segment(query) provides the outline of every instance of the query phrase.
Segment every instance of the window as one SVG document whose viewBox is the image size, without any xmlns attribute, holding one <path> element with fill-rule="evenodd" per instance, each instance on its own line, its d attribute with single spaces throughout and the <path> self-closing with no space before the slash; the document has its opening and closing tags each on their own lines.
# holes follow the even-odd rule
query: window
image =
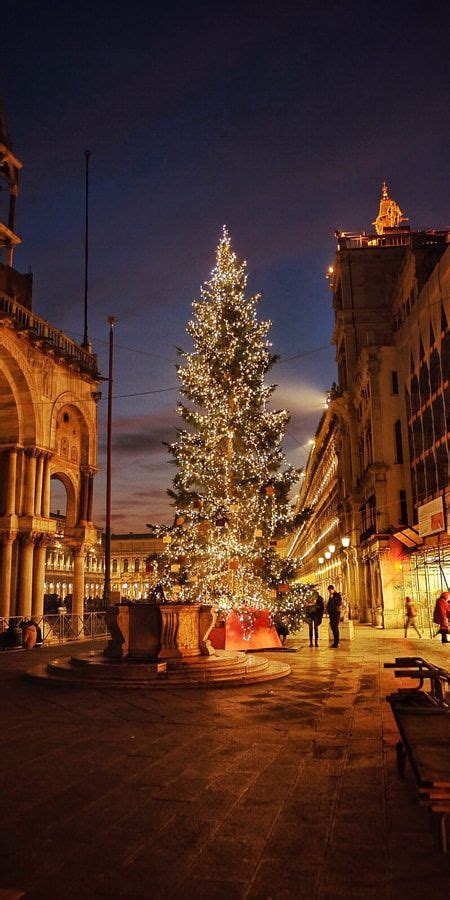
<svg viewBox="0 0 450 900">
<path fill-rule="evenodd" d="M 375 495 L 371 495 L 368 500 L 368 510 L 369 526 L 376 530 L 376 502 Z"/>
<path fill-rule="evenodd" d="M 427 450 L 433 445 L 434 441 L 433 423 L 432 416 L 431 407 L 427 407 L 423 414 L 424 449 Z"/>
<path fill-rule="evenodd" d="M 423 439 L 422 422 L 420 418 L 416 418 L 413 424 L 413 434 L 415 453 L 416 457 L 420 456 L 423 452 Z"/>
<path fill-rule="evenodd" d="M 416 470 L 417 486 L 417 501 L 420 505 L 424 500 L 425 492 L 425 469 L 423 460 L 418 463 Z"/>
<path fill-rule="evenodd" d="M 433 453 L 430 453 L 426 459 L 426 483 L 427 481 L 426 489 L 428 495 L 435 493 L 437 488 L 437 481 L 436 468 L 435 461 Z"/>
<path fill-rule="evenodd" d="M 118 563 L 117 559 L 115 557 L 112 561 L 112 571 L 113 573 L 117 573 Z"/>
<path fill-rule="evenodd" d="M 442 381 L 440 362 L 440 357 L 437 349 L 434 349 L 430 356 L 430 377 L 431 393 L 434 394 L 438 389 Z"/>
<path fill-rule="evenodd" d="M 421 401 L 421 405 L 424 405 L 430 397 L 430 387 L 428 367 L 424 361 L 420 369 L 419 375 L 420 389 Z"/>
<path fill-rule="evenodd" d="M 396 463 L 400 464 L 404 462 L 403 453 L 402 432 L 401 425 L 401 421 L 397 420 L 394 427 L 395 435 L 395 443 Z"/>
<path fill-rule="evenodd" d="M 140 561 L 139 559 L 135 559 L 134 564 L 134 569 L 135 573 L 139 573 L 140 569 Z"/>
<path fill-rule="evenodd" d="M 420 402 L 419 385 L 417 375 L 413 375 L 411 382 L 411 409 L 413 415 L 417 413 L 420 408 Z"/>
<path fill-rule="evenodd" d="M 372 438 L 371 426 L 369 426 L 366 431 L 366 442 L 367 464 L 370 465 L 373 461 Z"/>
<path fill-rule="evenodd" d="M 442 394 L 438 394 L 432 405 L 435 441 L 437 441 L 443 438 L 446 432 L 445 412 Z"/>
<path fill-rule="evenodd" d="M 437 486 L 438 490 L 442 490 L 446 489 L 449 483 L 450 472 L 449 459 L 449 452 L 446 444 L 444 443 L 437 448 L 436 453 L 438 484 Z"/>
<path fill-rule="evenodd" d="M 362 476 L 364 469 L 364 439 L 362 436 L 359 440 L 358 451 L 359 455 L 359 459 L 360 473 Z"/>
<path fill-rule="evenodd" d="M 400 507 L 400 517 L 399 521 L 401 525 L 408 525 L 407 506 L 406 491 L 401 489 L 399 493 Z"/>
<path fill-rule="evenodd" d="M 127 573 L 128 571 L 129 560 L 126 558 L 124 558 L 123 561 L 123 572 Z"/>
<path fill-rule="evenodd" d="M 397 395 L 398 395 L 399 391 L 398 384 L 398 373 L 395 371 L 391 371 L 391 376 L 392 394 Z"/>
</svg>

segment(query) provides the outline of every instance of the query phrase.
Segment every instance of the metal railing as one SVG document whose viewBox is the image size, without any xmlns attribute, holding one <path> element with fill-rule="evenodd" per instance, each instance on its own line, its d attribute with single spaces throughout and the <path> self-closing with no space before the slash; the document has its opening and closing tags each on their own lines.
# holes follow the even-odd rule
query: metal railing
<svg viewBox="0 0 450 900">
<path fill-rule="evenodd" d="M 64 357 L 70 362 L 76 363 L 91 372 L 97 373 L 97 359 L 96 355 L 88 352 L 47 321 L 34 313 L 15 300 L 4 296 L 0 296 L 0 310 L 1 318 L 10 318 L 18 330 L 28 332 L 30 336 L 40 343 L 44 349 L 50 349 Z"/>
<path fill-rule="evenodd" d="M 85 613 L 81 615 L 63 614 L 52 614 L 29 618 L 18 616 L 0 618 L 0 636 L 4 634 L 9 626 L 19 629 L 27 622 L 31 622 L 40 628 L 42 639 L 42 646 L 54 645 L 74 641 L 94 639 L 105 637 L 108 633 L 105 611 Z M 19 640 L 16 646 L 20 646 Z"/>
</svg>

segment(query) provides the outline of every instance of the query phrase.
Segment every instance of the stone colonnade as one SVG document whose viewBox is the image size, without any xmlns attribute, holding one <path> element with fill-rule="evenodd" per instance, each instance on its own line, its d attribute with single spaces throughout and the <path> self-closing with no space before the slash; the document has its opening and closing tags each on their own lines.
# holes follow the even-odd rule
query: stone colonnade
<svg viewBox="0 0 450 900">
<path fill-rule="evenodd" d="M 52 471 L 52 453 L 38 448 L 25 448 L 13 447 L 4 450 L 2 454 L 3 471 L 6 481 L 3 490 L 3 513 L 0 517 L 0 617 L 17 616 L 36 617 L 43 615 L 46 549 L 55 529 L 55 523 L 50 517 L 50 483 Z M 79 496 L 75 498 L 74 520 L 68 529 L 74 562 L 72 613 L 81 616 L 84 606 L 84 573 L 86 550 L 86 526 L 91 525 L 92 515 L 94 470 L 82 466 L 79 481 Z"/>
</svg>

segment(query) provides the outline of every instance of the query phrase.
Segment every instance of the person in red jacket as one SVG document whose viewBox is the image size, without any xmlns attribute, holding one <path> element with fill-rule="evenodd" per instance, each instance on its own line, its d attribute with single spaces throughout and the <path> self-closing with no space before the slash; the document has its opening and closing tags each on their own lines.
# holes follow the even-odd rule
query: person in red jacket
<svg viewBox="0 0 450 900">
<path fill-rule="evenodd" d="M 438 634 L 441 634 L 442 643 L 448 643 L 449 622 L 450 606 L 450 591 L 443 591 L 437 600 L 436 603 L 433 615 L 433 620 L 435 624 L 439 626 Z"/>
</svg>

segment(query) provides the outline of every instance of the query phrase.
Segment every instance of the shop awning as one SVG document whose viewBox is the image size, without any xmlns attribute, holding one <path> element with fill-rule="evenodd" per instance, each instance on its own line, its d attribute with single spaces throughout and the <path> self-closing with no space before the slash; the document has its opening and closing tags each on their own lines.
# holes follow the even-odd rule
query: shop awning
<svg viewBox="0 0 450 900">
<path fill-rule="evenodd" d="M 413 549 L 419 546 L 423 543 L 422 539 L 416 529 L 411 527 L 408 527 L 404 529 L 394 532 L 393 536 L 405 546 L 410 549 Z"/>
</svg>

